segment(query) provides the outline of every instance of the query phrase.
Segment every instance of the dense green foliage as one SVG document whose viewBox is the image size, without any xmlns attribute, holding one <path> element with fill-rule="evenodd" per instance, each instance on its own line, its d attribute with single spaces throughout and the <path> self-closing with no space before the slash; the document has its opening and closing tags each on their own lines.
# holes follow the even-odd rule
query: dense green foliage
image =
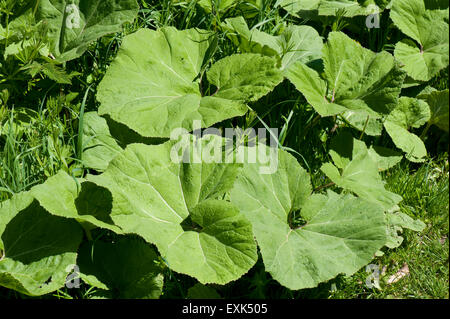
<svg viewBox="0 0 450 319">
<path fill-rule="evenodd" d="M 47 296 L 97 298 L 257 297 L 359 297 L 372 290 L 374 297 L 388 297 L 371 288 L 344 282 L 350 278 L 366 281 L 365 265 L 382 263 L 402 251 L 401 247 L 428 233 L 448 248 L 448 126 L 449 2 L 427 0 L 357 1 L 293 0 L 203 1 L 69 0 L 0 0 L 0 285 L 7 296 Z M 222 133 L 231 127 L 239 132 L 235 142 L 213 135 L 198 136 L 200 129 L 214 129 Z M 418 277 L 448 278 L 448 260 L 442 254 L 435 258 L 441 269 Z M 417 297 L 448 297 L 448 280 L 421 294 Z M 279 128 L 279 134 L 265 139 L 248 132 L 252 129 Z M 325 296 L 322 288 L 329 283 L 345 288 Z M 71 289 L 74 273 L 82 279 L 81 289 Z M 379 28 L 368 28 L 368 19 L 378 19 Z M 174 161 L 174 148 L 178 156 L 191 161 Z M 224 142 L 233 146 L 232 151 L 221 148 Z M 267 146 L 272 138 L 276 148 Z M 354 291 L 348 296 L 345 286 Z"/>
</svg>

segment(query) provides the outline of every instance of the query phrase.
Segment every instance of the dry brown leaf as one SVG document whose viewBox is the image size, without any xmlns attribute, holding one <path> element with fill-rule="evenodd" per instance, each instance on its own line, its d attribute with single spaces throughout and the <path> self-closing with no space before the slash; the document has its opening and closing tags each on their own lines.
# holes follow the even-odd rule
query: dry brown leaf
<svg viewBox="0 0 450 319">
<path fill-rule="evenodd" d="M 408 275 L 409 275 L 409 268 L 407 263 L 404 263 L 403 267 L 395 274 L 389 277 L 387 284 L 389 285 L 399 281 L 399 280 Z"/>
</svg>

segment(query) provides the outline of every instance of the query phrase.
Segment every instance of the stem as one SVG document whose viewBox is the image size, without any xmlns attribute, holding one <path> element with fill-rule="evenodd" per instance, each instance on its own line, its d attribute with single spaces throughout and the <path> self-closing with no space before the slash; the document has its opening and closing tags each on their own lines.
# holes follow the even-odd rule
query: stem
<svg viewBox="0 0 450 319">
<path fill-rule="evenodd" d="M 84 118 L 84 114 L 87 97 L 92 85 L 92 83 L 86 90 L 82 102 L 80 110 L 79 119 L 78 131 L 77 146 L 77 158 L 82 161 L 83 141 L 83 134 Z"/>
<path fill-rule="evenodd" d="M 430 123 L 432 122 L 428 122 L 426 127 L 422 133 L 420 137 L 421 140 L 423 141 L 432 124 Z"/>
<path fill-rule="evenodd" d="M 365 131 L 367 127 L 369 120 L 370 116 L 368 116 L 364 126 L 364 128 L 360 137 L 359 140 L 363 140 L 362 139 L 365 133 Z"/>
<path fill-rule="evenodd" d="M 325 188 L 327 188 L 335 185 L 334 181 L 333 183 L 332 181 L 331 183 L 324 185 L 318 187 L 314 189 L 315 192 Z"/>
<path fill-rule="evenodd" d="M 87 237 L 89 241 L 93 241 L 93 238 L 90 230 L 86 228 L 85 227 L 85 232 Z"/>
</svg>

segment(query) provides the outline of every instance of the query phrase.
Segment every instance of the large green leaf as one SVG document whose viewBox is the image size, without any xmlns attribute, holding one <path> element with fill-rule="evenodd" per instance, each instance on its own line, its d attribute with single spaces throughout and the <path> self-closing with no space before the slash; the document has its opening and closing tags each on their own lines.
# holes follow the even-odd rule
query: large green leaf
<svg viewBox="0 0 450 319">
<path fill-rule="evenodd" d="M 414 128 L 418 128 L 425 124 L 429 121 L 431 115 L 430 112 L 430 108 L 427 103 L 421 100 L 413 98 L 405 97 L 400 97 L 398 106 L 391 112 L 387 118 L 387 120 L 400 126 L 406 129 Z"/>
<path fill-rule="evenodd" d="M 283 80 L 282 75 L 275 66 L 274 59 L 254 54 L 242 54 L 229 56 L 215 63 L 207 73 L 208 81 L 215 86 L 217 90 L 213 97 L 230 100 L 251 101 L 256 101 L 269 92 Z"/>
<path fill-rule="evenodd" d="M 414 231 L 419 232 L 423 231 L 426 226 L 423 222 L 419 220 L 415 220 L 409 216 L 403 213 L 399 212 L 387 212 L 386 216 L 388 227 L 388 234 L 387 239 L 386 246 L 391 249 L 399 247 L 403 241 L 403 237 L 398 234 L 402 233 L 404 229 L 409 229 Z"/>
<path fill-rule="evenodd" d="M 165 138 L 155 138 L 143 137 L 126 126 L 113 120 L 107 116 L 101 118 L 97 112 L 89 112 L 84 114 L 83 122 L 82 157 L 82 162 L 84 167 L 93 169 L 100 172 L 104 171 L 107 167 L 110 161 L 117 155 L 122 152 L 127 145 L 135 143 L 141 143 L 150 145 L 160 144 L 168 140 Z"/>
<path fill-rule="evenodd" d="M 228 56 L 227 61 L 232 62 L 219 72 L 211 72 L 208 78 L 212 83 L 227 83 L 226 88 L 245 89 L 245 94 L 237 96 L 238 101 L 214 96 L 202 96 L 199 85 L 201 71 L 206 52 L 209 46 L 210 32 L 192 29 L 181 31 L 168 27 L 154 31 L 147 29 L 142 29 L 135 33 L 124 38 L 123 43 L 117 57 L 108 70 L 98 89 L 98 99 L 101 104 L 99 111 L 100 115 L 108 114 L 113 120 L 124 124 L 143 136 L 158 137 L 169 137 L 174 129 L 183 128 L 192 132 L 196 120 L 200 121 L 202 127 L 208 127 L 223 120 L 245 114 L 248 110 L 244 99 L 248 97 L 252 99 L 270 92 L 283 78 L 276 67 L 276 61 L 269 62 L 270 58 L 257 55 Z M 253 74 L 258 74 L 262 77 L 252 87 Z M 239 65 L 243 67 L 243 72 L 235 67 Z M 251 60 L 251 65 L 243 66 Z M 268 83 L 261 87 L 262 82 Z M 219 62 L 223 66 L 224 62 Z"/>
<path fill-rule="evenodd" d="M 75 219 L 82 223 L 86 222 L 101 228 L 109 229 L 117 233 L 121 232 L 120 228 L 115 225 L 110 217 L 112 197 L 108 190 L 82 179 L 76 180 L 63 171 L 51 177 L 44 183 L 33 187 L 30 192 L 48 212 L 56 216 Z"/>
<path fill-rule="evenodd" d="M 397 165 L 403 158 L 402 154 L 392 149 L 379 146 L 372 146 L 368 149 L 369 155 L 377 165 L 380 172 L 391 168 Z"/>
<path fill-rule="evenodd" d="M 383 1 L 369 0 L 362 1 L 352 0 L 321 0 L 319 6 L 318 11 L 320 15 L 329 16 L 336 16 L 340 9 L 343 11 L 343 16 L 348 17 L 352 17 L 362 15 L 367 16 L 373 14 L 378 14 L 382 12 L 384 5 Z M 377 6 L 381 2 L 381 7 Z"/>
<path fill-rule="evenodd" d="M 28 295 L 36 296 L 47 294 L 60 288 L 65 284 L 68 273 L 72 271 L 72 267 L 75 263 L 78 247 L 82 239 L 82 229 L 75 221 L 68 219 L 51 215 L 42 208 L 29 193 L 21 193 L 7 201 L 0 203 L 0 247 L 3 251 L 0 255 L 0 286 L 12 289 Z"/>
<path fill-rule="evenodd" d="M 149 242 L 155 244 L 171 269 L 194 277 L 203 283 L 216 283 L 223 284 L 239 278 L 253 266 L 257 259 L 256 248 L 250 224 L 233 205 L 221 199 L 223 194 L 231 188 L 238 173 L 239 166 L 235 164 L 197 163 L 179 163 L 173 156 L 179 142 L 171 141 L 161 145 L 153 146 L 134 144 L 127 147 L 125 151 L 114 159 L 102 175 L 89 177 L 88 179 L 110 190 L 113 197 L 113 205 L 111 215 L 112 220 L 127 233 L 136 233 Z M 196 145 L 202 145 L 207 150 L 211 141 L 202 138 Z"/>
<path fill-rule="evenodd" d="M 232 11 L 234 10 L 246 16 L 252 16 L 258 13 L 262 0 L 188 0 L 188 2 L 195 2 L 203 8 L 207 13 L 224 14 L 228 11 Z M 175 0 L 174 3 L 185 3 L 185 0 Z"/>
<path fill-rule="evenodd" d="M 319 15 L 328 16 L 334 16 L 338 15 L 338 12 L 342 12 L 342 15 L 346 17 L 352 17 L 360 15 L 367 15 L 379 13 L 385 8 L 386 8 L 389 2 L 388 0 L 367 0 L 363 1 L 355 0 L 278 0 L 276 4 L 282 7 L 291 14 L 297 16 L 302 16 L 302 12 L 313 11 L 317 11 Z"/>
<path fill-rule="evenodd" d="M 275 7 L 280 6 L 292 15 L 297 16 L 299 16 L 299 13 L 303 11 L 309 11 L 318 10 L 319 2 L 320 4 L 321 0 L 276 0 L 278 1 L 275 3 Z"/>
<path fill-rule="evenodd" d="M 120 237 L 112 242 L 106 242 L 98 240 L 94 242 L 87 242 L 80 246 L 77 262 L 80 271 L 80 275 L 83 280 L 92 286 L 107 290 L 103 295 L 112 298 L 134 299 L 139 298 L 157 299 L 161 295 L 163 284 L 163 276 L 161 272 L 161 268 L 157 265 L 158 257 L 153 248 L 142 240 L 137 238 Z"/>
<path fill-rule="evenodd" d="M 347 131 L 341 131 L 337 136 L 332 139 L 329 153 L 332 158 L 335 165 L 340 169 L 344 169 L 352 160 L 354 158 L 360 154 L 368 153 L 373 162 L 377 164 L 379 171 L 384 171 L 394 166 L 400 162 L 403 157 L 401 154 L 393 150 L 373 145 L 368 149 L 364 141 L 357 140 Z"/>
<path fill-rule="evenodd" d="M 239 1 L 231 0 L 199 0 L 198 3 L 201 6 L 205 9 L 210 12 L 214 11 L 215 12 L 223 11 L 229 9 L 235 5 Z"/>
<path fill-rule="evenodd" d="M 226 34 L 232 41 L 242 52 L 253 53 L 257 53 L 269 56 L 278 56 L 279 54 L 276 49 L 276 38 L 264 32 L 260 32 L 259 30 L 250 30 L 245 19 L 241 16 L 227 19 L 221 25 Z"/>
<path fill-rule="evenodd" d="M 97 112 L 89 112 L 84 114 L 83 124 L 83 147 L 82 160 L 85 167 L 94 169 L 98 171 L 102 171 L 105 170 L 111 160 L 123 150 L 116 139 L 112 137 L 106 120 L 98 115 Z"/>
<path fill-rule="evenodd" d="M 266 271 L 270 272 L 274 279 L 290 289 L 294 290 L 317 286 L 321 282 L 331 279 L 341 273 L 352 274 L 371 260 L 375 252 L 385 244 L 386 228 L 383 211 L 377 206 L 350 195 L 338 195 L 332 192 L 327 195 L 311 195 L 309 176 L 293 157 L 280 150 L 278 171 L 271 175 L 260 175 L 257 164 L 245 164 L 243 170 L 231 192 L 231 200 L 251 222 L 263 259 Z M 293 216 L 297 212 L 307 224 L 296 225 Z"/>
<path fill-rule="evenodd" d="M 431 117 L 429 123 L 433 124 L 437 126 L 441 129 L 449 133 L 449 89 L 441 91 L 433 91 L 425 94 L 421 94 L 417 97 L 424 100 L 428 103 L 431 111 Z"/>
<path fill-rule="evenodd" d="M 126 22 L 131 22 L 136 18 L 138 10 L 138 5 L 136 0 L 39 0 L 38 5 L 37 16 L 38 20 L 44 20 L 48 26 L 48 33 L 51 43 L 51 53 L 61 62 L 74 59 L 82 55 L 86 50 L 90 43 L 107 34 L 114 33 L 120 31 L 122 25 Z"/>
<path fill-rule="evenodd" d="M 342 118 L 346 120 L 345 121 L 349 123 L 355 128 L 369 136 L 380 136 L 383 131 L 383 125 L 376 115 L 376 117 L 368 115 L 366 111 L 358 111 L 350 110 L 346 111 L 342 114 Z"/>
<path fill-rule="evenodd" d="M 426 148 L 422 140 L 416 135 L 410 132 L 402 126 L 401 126 L 388 120 L 384 122 L 384 126 L 387 132 L 392 139 L 394 143 L 399 149 L 403 150 L 406 154 L 407 159 L 414 162 L 423 162 L 427 152 Z"/>
<path fill-rule="evenodd" d="M 449 39 L 448 8 L 445 10 L 428 10 L 425 5 L 426 1 L 422 0 L 394 0 L 390 14 L 390 16 L 394 23 L 402 32 L 419 43 L 419 48 L 413 41 L 403 41 L 396 44 L 395 51 L 395 57 L 405 65 L 404 68 L 413 79 L 423 81 L 428 81 L 442 69 L 449 64 Z"/>
<path fill-rule="evenodd" d="M 387 114 L 396 106 L 405 74 L 395 62 L 393 57 L 386 52 L 375 53 L 360 46 L 357 42 L 340 32 L 330 32 L 328 41 L 323 50 L 324 72 L 322 76 L 300 62 L 295 63 L 287 72 L 287 77 L 305 97 L 318 113 L 323 116 L 330 116 L 351 110 L 360 112 L 375 119 L 383 114 Z"/>
<path fill-rule="evenodd" d="M 245 19 L 241 17 L 227 19 L 225 26 L 231 31 L 227 35 L 245 52 L 251 52 L 272 55 L 276 54 L 281 60 L 281 70 L 287 69 L 293 64 L 298 61 L 305 63 L 321 58 L 323 44 L 322 39 L 316 30 L 309 26 L 301 26 L 291 25 L 284 29 L 280 35 L 276 36 L 270 35 L 255 29 L 249 30 L 247 25 Z"/>
<path fill-rule="evenodd" d="M 339 166 L 343 166 L 341 173 L 337 167 L 330 163 L 326 163 L 322 165 L 321 170 L 338 186 L 351 191 L 367 201 L 380 206 L 385 210 L 389 210 L 390 209 L 401 201 L 402 197 L 396 194 L 390 192 L 385 189 L 381 176 L 379 174 L 379 168 L 377 164 L 370 155 L 365 145 L 352 155 L 352 160 L 349 162 L 341 161 Z"/>
</svg>

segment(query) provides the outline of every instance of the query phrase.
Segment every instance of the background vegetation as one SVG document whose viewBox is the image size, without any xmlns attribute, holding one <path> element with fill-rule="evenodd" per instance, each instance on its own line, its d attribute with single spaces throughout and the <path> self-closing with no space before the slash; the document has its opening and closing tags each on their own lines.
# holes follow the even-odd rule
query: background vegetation
<svg viewBox="0 0 450 319">
<path fill-rule="evenodd" d="M 35 73 L 29 71 L 34 62 L 44 65 L 49 62 L 36 53 L 46 40 L 46 33 L 30 21 L 24 21 L 20 28 L 33 44 L 4 60 L 0 57 L 0 201 L 43 182 L 61 169 L 75 176 L 82 176 L 83 170 L 80 162 L 79 129 L 83 111 L 97 110 L 96 89 L 119 48 L 123 37 L 141 28 L 157 28 L 163 26 L 174 26 L 180 29 L 196 27 L 216 32 L 219 44 L 215 53 L 218 59 L 233 53 L 237 50 L 218 26 L 225 18 L 238 15 L 232 11 L 207 13 L 199 6 L 189 2 L 139 0 L 140 9 L 138 18 L 131 24 L 127 24 L 121 32 L 103 37 L 90 45 L 88 50 L 79 58 L 64 65 L 54 65 Z M 315 288 L 293 292 L 281 286 L 266 273 L 261 261 L 243 278 L 227 285 L 214 287 L 222 298 L 449 298 L 449 193 L 448 134 L 432 126 L 423 137 L 429 154 L 425 163 L 415 164 L 404 159 L 400 164 L 382 174 L 388 189 L 402 196 L 401 210 L 410 216 L 424 221 L 428 227 L 421 233 L 405 231 L 403 245 L 372 261 L 383 270 L 379 288 L 367 288 L 366 279 L 369 275 L 364 268 L 351 277 L 340 276 Z M 328 153 L 329 140 L 336 134 L 333 121 L 325 119 L 317 121 L 313 110 L 288 80 L 252 107 L 258 112 L 259 120 L 253 112 L 244 118 L 230 120 L 228 124 L 241 127 L 260 126 L 278 127 L 281 131 L 280 142 L 283 146 L 294 150 L 298 160 L 311 174 L 314 187 L 319 188 L 330 183 L 320 169 L 320 164 L 330 160 Z M 376 53 L 384 50 L 393 53 L 393 47 L 403 36 L 392 24 L 387 15 L 382 15 L 381 29 L 351 29 L 350 25 L 364 24 L 364 20 L 349 23 L 350 19 L 338 16 L 325 18 L 320 25 L 290 16 L 287 12 L 274 6 L 275 0 L 262 1 L 259 11 L 247 20 L 250 28 L 255 26 L 270 34 L 275 34 L 293 19 L 296 24 L 312 23 L 325 39 L 330 31 L 343 31 Z M 167 269 L 163 298 L 187 298 L 195 280 L 187 276 L 172 273 Z M 81 289 L 64 289 L 42 298 L 90 298 L 96 295 L 96 289 L 83 284 Z M 0 5 L 0 23 L 20 14 L 28 1 L 1 0 Z M 437 90 L 449 89 L 448 66 L 431 81 Z M 388 279 L 407 264 L 409 273 L 397 282 L 388 285 Z M 8 289 L 0 288 L 0 298 L 31 298 Z M 395 148 L 390 138 L 384 135 L 378 138 L 377 145 Z M 419 136 L 424 132 L 422 128 L 414 132 Z"/>
</svg>

